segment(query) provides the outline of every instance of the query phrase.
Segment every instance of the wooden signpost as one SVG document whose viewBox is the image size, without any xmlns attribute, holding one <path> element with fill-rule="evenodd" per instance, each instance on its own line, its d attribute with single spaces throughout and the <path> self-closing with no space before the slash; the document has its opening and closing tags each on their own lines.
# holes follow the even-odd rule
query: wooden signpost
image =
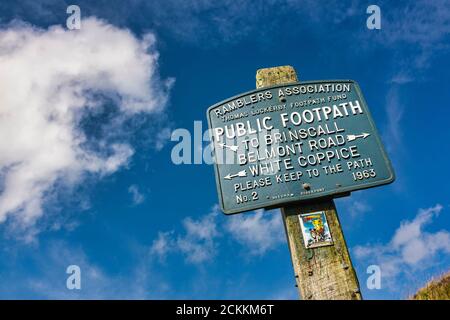
<svg viewBox="0 0 450 320">
<path fill-rule="evenodd" d="M 223 101 L 209 108 L 207 113 L 209 126 L 214 147 L 216 183 L 221 207 L 225 214 L 233 214 L 260 208 L 281 208 L 284 223 L 296 279 L 296 284 L 303 299 L 361 299 L 362 297 L 334 204 L 333 198 L 348 195 L 353 191 L 389 183 L 394 180 L 394 173 L 358 84 L 349 80 L 331 80 L 299 83 L 295 70 L 289 66 L 259 69 L 256 75 L 256 90 Z"/>
</svg>

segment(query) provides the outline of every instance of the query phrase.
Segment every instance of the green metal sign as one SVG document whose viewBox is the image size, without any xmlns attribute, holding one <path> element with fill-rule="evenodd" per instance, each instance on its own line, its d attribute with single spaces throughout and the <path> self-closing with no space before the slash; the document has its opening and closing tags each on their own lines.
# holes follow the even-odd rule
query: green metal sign
<svg viewBox="0 0 450 320">
<path fill-rule="evenodd" d="M 220 203 L 224 213 L 231 214 L 260 208 L 279 207 L 287 203 L 325 197 L 333 197 L 357 190 L 391 183 L 394 179 L 394 173 L 358 84 L 350 80 L 328 80 L 324 81 L 304 82 L 265 88 L 249 92 L 226 100 L 214 105 L 208 109 L 207 114 L 215 158 L 215 174 Z"/>
</svg>

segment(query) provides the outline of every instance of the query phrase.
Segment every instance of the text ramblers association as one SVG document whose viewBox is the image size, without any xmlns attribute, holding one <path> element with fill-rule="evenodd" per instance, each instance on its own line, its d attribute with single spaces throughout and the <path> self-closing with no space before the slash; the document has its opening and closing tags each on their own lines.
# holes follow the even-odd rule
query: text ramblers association
<svg viewBox="0 0 450 320">
<path fill-rule="evenodd" d="M 280 88 L 278 91 L 278 97 L 282 97 L 294 95 L 320 93 L 335 93 L 350 92 L 351 87 L 351 83 L 326 83 L 320 84 L 299 85 L 290 87 Z M 263 92 L 258 92 L 254 94 L 236 99 L 229 102 L 218 107 L 214 110 L 216 116 L 220 117 L 228 113 L 239 109 L 245 106 L 263 101 L 270 100 L 273 98 L 272 92 L 268 90 Z"/>
</svg>

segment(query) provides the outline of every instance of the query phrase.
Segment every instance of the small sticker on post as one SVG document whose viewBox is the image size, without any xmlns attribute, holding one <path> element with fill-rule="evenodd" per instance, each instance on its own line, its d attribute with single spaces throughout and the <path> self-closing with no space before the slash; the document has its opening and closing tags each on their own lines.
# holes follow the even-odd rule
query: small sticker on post
<svg viewBox="0 0 450 320">
<path fill-rule="evenodd" d="M 333 245 L 333 241 L 324 210 L 316 212 L 305 214 L 300 214 L 299 217 L 300 224 L 303 236 L 304 242 L 306 248 L 312 248 L 324 246 Z"/>
</svg>

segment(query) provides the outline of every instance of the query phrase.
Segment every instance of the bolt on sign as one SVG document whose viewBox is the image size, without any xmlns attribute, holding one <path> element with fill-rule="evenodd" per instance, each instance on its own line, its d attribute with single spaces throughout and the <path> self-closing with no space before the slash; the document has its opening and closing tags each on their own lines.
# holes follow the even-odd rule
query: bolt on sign
<svg viewBox="0 0 450 320">
<path fill-rule="evenodd" d="M 207 112 L 208 122 L 214 151 L 216 184 L 223 213 L 230 214 L 261 208 L 279 207 L 287 203 L 343 195 L 353 191 L 391 183 L 394 179 L 394 173 L 358 84 L 351 80 L 326 80 L 274 86 L 248 92 L 231 98 L 211 106 Z"/>
</svg>

